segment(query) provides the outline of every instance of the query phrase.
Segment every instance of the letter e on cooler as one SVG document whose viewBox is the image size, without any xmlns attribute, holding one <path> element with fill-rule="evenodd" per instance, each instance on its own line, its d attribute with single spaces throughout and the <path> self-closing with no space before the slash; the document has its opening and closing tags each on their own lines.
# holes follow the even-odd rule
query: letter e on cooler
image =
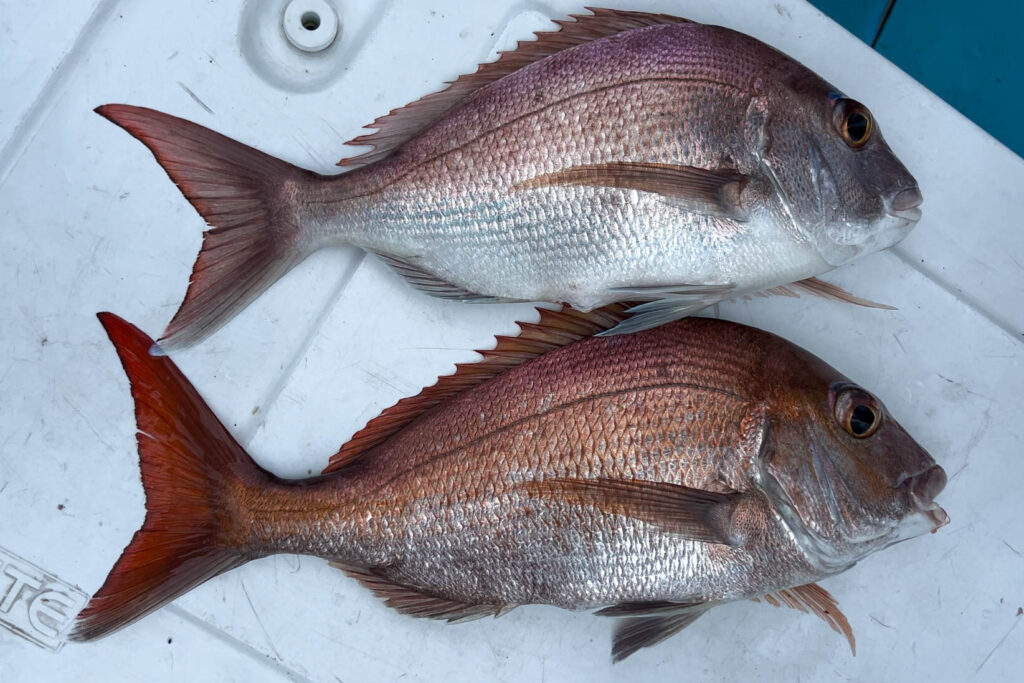
<svg viewBox="0 0 1024 683">
<path fill-rule="evenodd" d="M 52 574 L 0 547 L 0 626 L 42 647 L 56 651 L 62 647 L 65 633 L 79 609 L 83 606 L 87 598 L 83 592 L 61 580 Z"/>
</svg>

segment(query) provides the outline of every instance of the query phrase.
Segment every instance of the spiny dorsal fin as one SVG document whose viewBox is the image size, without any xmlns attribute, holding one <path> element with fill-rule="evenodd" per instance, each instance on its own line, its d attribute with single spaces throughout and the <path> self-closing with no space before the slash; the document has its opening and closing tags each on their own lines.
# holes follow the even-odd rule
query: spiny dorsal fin
<svg viewBox="0 0 1024 683">
<path fill-rule="evenodd" d="M 691 22 L 671 15 L 586 7 L 593 14 L 585 15 L 570 15 L 569 19 L 553 21 L 561 28 L 553 31 L 535 32 L 536 40 L 519 41 L 515 50 L 501 52 L 496 61 L 480 65 L 474 73 L 461 76 L 443 90 L 426 96 L 377 119 L 365 128 L 376 128 L 376 132 L 361 135 L 345 143 L 349 145 L 372 145 L 373 149 L 358 155 L 345 158 L 338 162 L 339 166 L 363 166 L 383 159 L 479 89 L 527 65 L 574 46 L 628 30 L 660 24 Z"/>
<path fill-rule="evenodd" d="M 335 472 L 350 464 L 365 452 L 381 443 L 406 426 L 426 411 L 447 399 L 487 380 L 510 368 L 520 365 L 547 352 L 612 327 L 627 316 L 626 310 L 633 304 L 625 302 L 612 304 L 589 312 L 582 312 L 566 307 L 561 310 L 539 309 L 541 319 L 536 323 L 517 322 L 521 331 L 518 336 L 497 336 L 495 349 L 478 351 L 483 357 L 482 361 L 458 364 L 455 374 L 440 377 L 435 385 L 423 389 L 417 396 L 405 398 L 385 410 L 351 438 L 331 459 L 323 474 Z"/>
</svg>

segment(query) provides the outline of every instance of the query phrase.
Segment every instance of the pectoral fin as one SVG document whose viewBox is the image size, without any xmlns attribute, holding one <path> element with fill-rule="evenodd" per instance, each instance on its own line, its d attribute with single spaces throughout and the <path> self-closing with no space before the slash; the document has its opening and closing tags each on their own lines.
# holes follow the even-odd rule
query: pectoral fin
<svg viewBox="0 0 1024 683">
<path fill-rule="evenodd" d="M 574 166 L 532 178 L 513 186 L 514 190 L 570 185 L 627 189 L 655 193 L 672 200 L 683 202 L 699 212 L 728 216 L 741 221 L 746 217 L 740 205 L 740 195 L 750 177 L 730 169 L 706 169 L 682 165 L 649 162 L 617 161 L 601 164 Z"/>
<path fill-rule="evenodd" d="M 669 483 L 634 480 L 592 479 L 565 479 L 559 478 L 524 484 L 530 491 L 537 495 L 554 497 L 596 507 L 606 512 L 635 518 L 661 527 L 691 540 L 735 546 L 738 542 L 730 527 L 732 513 L 742 494 L 709 492 Z"/>
</svg>

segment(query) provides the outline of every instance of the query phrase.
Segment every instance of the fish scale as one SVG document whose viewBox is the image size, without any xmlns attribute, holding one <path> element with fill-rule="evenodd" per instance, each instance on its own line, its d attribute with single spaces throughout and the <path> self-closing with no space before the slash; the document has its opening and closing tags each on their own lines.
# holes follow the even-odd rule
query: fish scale
<svg viewBox="0 0 1024 683">
<path fill-rule="evenodd" d="M 812 571 L 797 547 L 773 549 L 771 566 L 756 567 L 746 551 L 730 551 L 727 558 L 705 544 L 682 543 L 674 534 L 653 532 L 645 522 L 626 526 L 613 515 L 531 497 L 517 490 L 520 483 L 549 477 L 614 478 L 667 481 L 697 488 L 725 490 L 718 480 L 722 453 L 740 447 L 739 426 L 749 402 L 741 397 L 757 372 L 757 361 L 726 346 L 692 363 L 693 350 L 706 345 L 705 337 L 680 341 L 672 328 L 652 331 L 643 341 L 644 354 L 633 353 L 639 340 L 627 337 L 610 344 L 581 342 L 569 354 L 553 353 L 501 375 L 499 379 L 451 402 L 447 409 L 427 416 L 368 456 L 340 488 L 326 489 L 327 500 L 310 509 L 333 508 L 330 536 L 309 535 L 310 520 L 300 514 L 283 526 L 267 527 L 268 537 L 252 542 L 255 547 L 327 556 L 352 565 L 387 567 L 393 580 L 418 586 L 429 580 L 432 591 L 459 602 L 510 604 L 543 603 L 576 608 L 599 606 L 624 600 L 665 599 L 670 586 L 679 600 L 698 595 L 734 598 L 762 591 L 737 577 L 763 581 L 772 571 L 790 577 L 797 565 L 806 576 Z M 538 576 L 548 557 L 573 553 L 590 559 L 586 565 L 562 564 L 563 574 L 546 574 L 542 592 L 521 594 L 522 581 L 508 578 Z M 502 548 L 500 538 L 508 527 L 516 529 L 513 548 Z M 655 569 L 637 577 L 637 556 Z M 551 527 L 575 531 L 567 538 L 552 538 Z M 438 567 L 438 554 L 458 560 Z M 265 514 L 274 517 L 277 509 L 269 502 Z M 373 511 L 372 520 L 366 520 L 366 505 Z M 724 587 L 736 592 L 715 594 Z"/>
<path fill-rule="evenodd" d="M 91 639 L 131 622 L 207 579 L 255 557 L 286 552 L 326 557 L 401 612 L 453 621 L 496 615 L 520 605 L 541 603 L 620 616 L 612 652 L 616 660 L 665 639 L 720 602 L 753 597 L 814 612 L 853 643 L 852 631 L 829 594 L 811 582 L 847 568 L 866 554 L 949 521 L 934 500 L 946 475 L 870 395 L 809 354 L 767 333 L 716 320 L 694 318 L 628 336 L 587 338 L 623 320 L 628 306 L 618 305 L 590 313 L 547 310 L 517 338 L 501 338 L 481 363 L 461 365 L 457 373 L 388 409 L 353 437 L 319 477 L 286 482 L 260 469 L 233 439 L 168 357 L 151 355 L 152 340 L 117 317 L 100 314 L 131 381 L 147 510 L 145 522 L 79 618 L 72 638 Z"/>
<path fill-rule="evenodd" d="M 487 293 L 496 274 L 511 271 L 510 278 L 551 288 L 522 295 L 524 299 L 557 299 L 555 291 L 589 287 L 596 271 L 613 285 L 644 284 L 651 273 L 668 274 L 680 263 L 687 263 L 688 275 L 679 282 L 734 282 L 759 269 L 758 254 L 749 256 L 743 246 L 725 238 L 739 233 L 734 222 L 696 214 L 684 231 L 678 224 L 679 208 L 652 194 L 634 198 L 629 191 L 587 188 L 508 192 L 516 183 L 569 166 L 625 159 L 645 159 L 711 168 L 726 154 L 740 171 L 755 167 L 754 158 L 739 144 L 714 149 L 698 143 L 704 135 L 660 126 L 662 140 L 651 141 L 645 120 L 661 121 L 656 112 L 637 116 L 636 101 L 645 100 L 648 108 L 674 109 L 679 121 L 714 121 L 739 127 L 743 120 L 751 96 L 704 98 L 693 83 L 666 82 L 637 93 L 637 84 L 620 85 L 616 91 L 574 97 L 575 116 L 549 110 L 516 119 L 512 125 L 476 137 L 464 147 L 447 151 L 444 157 L 416 150 L 384 163 L 402 167 L 401 180 L 356 201 L 343 200 L 337 209 L 318 204 L 318 209 L 347 218 L 322 226 L 325 242 L 341 240 L 370 250 L 416 256 L 420 265 L 449 279 L 457 269 L 467 290 Z M 461 216 L 428 218 L 423 214 L 460 196 Z M 585 309 L 608 302 L 613 295 L 583 301 L 579 292 L 565 300 Z M 477 157 L 473 163 L 445 164 L 453 156 Z M 621 129 L 623 120 L 634 130 L 613 137 L 603 132 Z M 444 256 L 432 254 L 430 244 L 446 243 Z M 790 255 L 784 252 L 773 255 L 780 267 Z M 594 253 L 594 244 L 603 244 L 604 259 Z M 537 140 L 536 130 L 558 133 Z M 437 186 L 437 177 L 447 178 L 444 187 Z M 388 246 L 379 241 L 381 234 L 388 235 Z M 767 241 L 760 233 L 751 244 Z"/>
<path fill-rule="evenodd" d="M 147 510 L 145 521 L 77 622 L 72 638 L 90 640 L 125 625 L 217 574 L 264 555 L 288 551 L 325 557 L 402 613 L 459 622 L 537 602 L 620 617 L 612 650 L 615 660 L 665 639 L 720 602 L 753 597 L 814 612 L 854 644 L 849 624 L 816 580 L 850 568 L 860 557 L 949 522 L 935 500 L 946 475 L 871 395 L 811 355 L 769 334 L 712 319 L 672 322 L 720 299 L 791 282 L 833 298 L 865 303 L 809 276 L 900 240 L 920 217 L 917 184 L 888 149 L 867 109 L 770 47 L 728 29 L 636 12 L 593 10 L 425 98 L 374 122 L 379 131 L 353 140 L 373 146 L 350 173 L 324 178 L 180 119 L 137 107 L 110 104 L 97 110 L 145 143 L 209 224 L 186 296 L 165 337 L 169 347 L 191 344 L 217 328 L 313 250 L 333 242 L 360 245 L 428 294 L 466 300 L 543 299 L 574 304 L 578 310 L 546 311 L 516 339 L 502 338 L 483 360 L 384 411 L 338 451 L 320 477 L 286 482 L 257 467 L 168 357 L 151 356 L 152 339 L 109 313 L 100 316 L 131 381 Z"/>
<path fill-rule="evenodd" d="M 813 277 L 904 238 L 920 216 L 917 183 L 888 148 L 868 110 L 800 64 L 749 36 L 668 16 L 595 9 L 527 42 L 448 87 L 374 121 L 377 131 L 352 140 L 374 148 L 342 162 L 355 169 L 332 177 L 305 171 L 186 121 L 138 107 L 107 105 L 97 110 L 144 142 L 209 225 L 184 301 L 160 341 L 167 350 L 194 343 L 217 328 L 313 251 L 332 245 L 353 245 L 379 256 L 398 273 L 427 294 L 465 301 L 535 300 L 569 304 L 582 311 L 623 300 L 650 301 L 611 333 L 625 333 L 680 318 L 721 300 L 799 282 L 808 291 L 861 304 L 867 303 Z"/>
</svg>

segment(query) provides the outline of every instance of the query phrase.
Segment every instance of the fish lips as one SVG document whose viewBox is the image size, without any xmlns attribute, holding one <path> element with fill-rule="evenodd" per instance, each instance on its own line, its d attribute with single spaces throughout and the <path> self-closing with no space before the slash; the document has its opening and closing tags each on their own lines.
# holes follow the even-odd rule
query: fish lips
<svg viewBox="0 0 1024 683">
<path fill-rule="evenodd" d="M 940 465 L 935 465 L 924 472 L 910 479 L 910 490 L 911 500 L 919 512 L 929 519 L 932 524 L 931 532 L 933 533 L 950 522 L 950 518 L 943 508 L 936 503 L 934 499 L 944 488 L 948 480 L 944 470 Z"/>
<path fill-rule="evenodd" d="M 934 465 L 924 471 L 905 480 L 900 487 L 908 490 L 913 512 L 906 517 L 900 525 L 894 543 L 916 537 L 928 532 L 933 533 L 950 522 L 948 514 L 934 499 L 944 488 L 947 482 L 947 476 L 942 466 Z"/>
<path fill-rule="evenodd" d="M 886 211 L 890 216 L 907 221 L 912 224 L 918 222 L 922 215 L 920 207 L 923 202 L 923 198 L 918 187 L 914 186 L 898 191 L 886 199 Z"/>
</svg>

